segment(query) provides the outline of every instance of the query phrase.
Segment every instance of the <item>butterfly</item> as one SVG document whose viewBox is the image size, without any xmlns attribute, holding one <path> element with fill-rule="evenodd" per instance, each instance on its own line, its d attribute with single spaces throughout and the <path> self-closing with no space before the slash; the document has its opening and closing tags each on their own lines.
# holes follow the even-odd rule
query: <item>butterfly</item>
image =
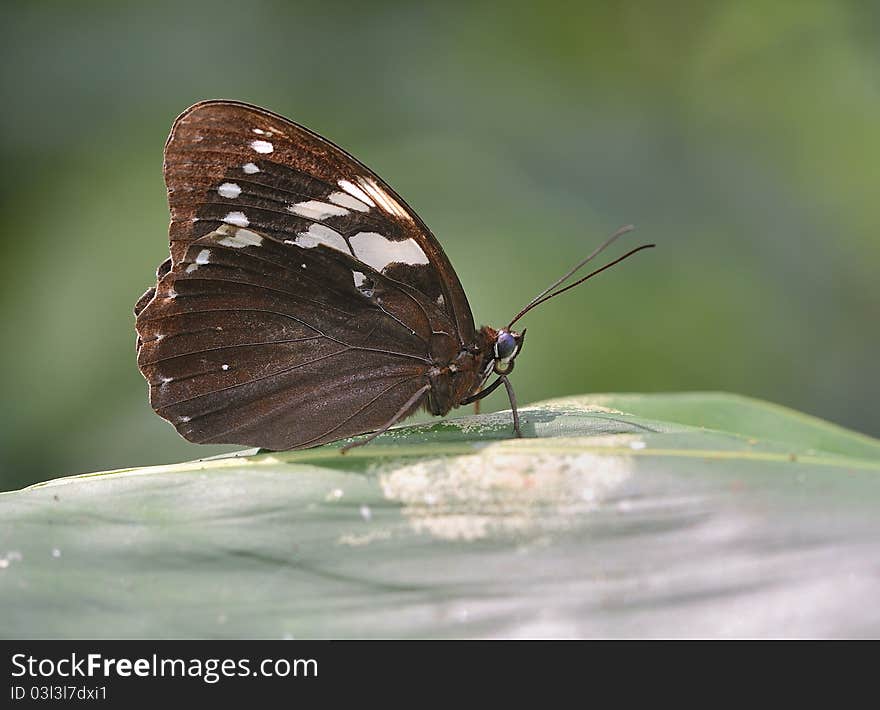
<svg viewBox="0 0 880 710">
<path fill-rule="evenodd" d="M 236 101 L 215 100 L 196 103 L 176 118 L 165 146 L 164 173 L 170 210 L 170 256 L 156 270 L 157 283 L 136 302 L 137 363 L 149 386 L 151 406 L 190 442 L 247 445 L 273 450 L 306 448 L 370 432 L 342 449 L 366 443 L 421 408 L 443 416 L 458 406 L 478 401 L 503 384 L 510 398 L 515 435 L 522 436 L 514 392 L 508 378 L 526 335 L 512 329 L 517 320 L 531 309 L 649 245 L 643 245 L 565 288 L 556 288 L 626 230 L 622 229 L 519 312 L 506 327 L 476 329 L 468 299 L 446 254 L 424 222 L 386 182 L 347 152 L 313 132 L 268 110 Z"/>
</svg>

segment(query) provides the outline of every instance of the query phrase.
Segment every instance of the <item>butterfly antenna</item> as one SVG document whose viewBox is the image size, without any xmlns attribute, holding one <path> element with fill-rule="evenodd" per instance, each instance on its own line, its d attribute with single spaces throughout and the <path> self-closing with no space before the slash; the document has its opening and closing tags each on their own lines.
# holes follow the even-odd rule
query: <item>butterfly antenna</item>
<svg viewBox="0 0 880 710">
<path fill-rule="evenodd" d="M 621 227 L 617 230 L 584 259 L 573 267 L 564 275 L 536 296 L 530 302 L 524 309 L 525 310 L 538 301 L 544 296 L 560 285 L 576 272 L 608 247 L 622 235 L 634 230 L 634 225 L 626 225 Z"/>
<path fill-rule="evenodd" d="M 597 269 L 571 284 L 555 291 L 554 290 L 590 261 L 614 242 L 617 238 L 634 229 L 633 225 L 627 225 L 619 229 L 597 248 L 587 257 L 570 270 L 562 277 L 535 297 L 522 309 L 517 313 L 507 326 L 507 330 L 525 314 L 537 306 L 555 297 L 576 286 L 642 250 L 655 247 L 655 244 L 648 244 L 637 247 L 611 262 Z"/>
<path fill-rule="evenodd" d="M 533 298 L 517 315 L 511 323 L 533 307 L 539 301 L 553 290 L 559 286 L 580 269 L 608 247 L 622 235 L 634 230 L 634 225 L 625 225 L 618 229 L 583 260 L 577 264 L 564 275 Z"/>
</svg>

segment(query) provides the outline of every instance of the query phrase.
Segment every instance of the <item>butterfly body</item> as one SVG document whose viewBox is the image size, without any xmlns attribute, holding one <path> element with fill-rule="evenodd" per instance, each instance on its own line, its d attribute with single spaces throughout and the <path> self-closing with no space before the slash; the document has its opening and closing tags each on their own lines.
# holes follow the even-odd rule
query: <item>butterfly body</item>
<svg viewBox="0 0 880 710">
<path fill-rule="evenodd" d="M 157 269 L 157 283 L 135 305 L 139 368 L 150 385 L 150 404 L 186 438 L 199 443 L 236 443 L 278 450 L 307 447 L 385 428 L 422 408 L 441 416 L 478 393 L 492 369 L 497 331 L 487 327 L 476 331 L 467 298 L 441 246 L 421 220 L 385 182 L 343 150 L 302 127 L 263 109 L 231 101 L 208 101 L 193 106 L 177 118 L 166 144 L 164 170 L 171 214 L 170 257 Z"/>
<path fill-rule="evenodd" d="M 425 409 L 433 415 L 444 416 L 470 396 L 485 379 L 486 363 L 491 364 L 492 335 L 495 331 L 486 326 L 477 333 L 475 341 L 468 347 L 461 350 L 445 365 L 439 361 L 427 374 L 431 387 L 426 396 Z"/>
</svg>

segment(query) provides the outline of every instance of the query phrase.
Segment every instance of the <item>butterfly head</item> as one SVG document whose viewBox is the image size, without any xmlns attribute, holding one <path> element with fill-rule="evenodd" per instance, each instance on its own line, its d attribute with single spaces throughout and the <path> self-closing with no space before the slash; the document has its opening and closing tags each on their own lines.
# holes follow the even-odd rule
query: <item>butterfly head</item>
<svg viewBox="0 0 880 710">
<path fill-rule="evenodd" d="M 521 350 L 526 331 L 524 330 L 520 333 L 503 328 L 497 332 L 493 346 L 493 369 L 496 374 L 503 375 L 510 373 L 513 369 L 515 359 Z"/>
</svg>

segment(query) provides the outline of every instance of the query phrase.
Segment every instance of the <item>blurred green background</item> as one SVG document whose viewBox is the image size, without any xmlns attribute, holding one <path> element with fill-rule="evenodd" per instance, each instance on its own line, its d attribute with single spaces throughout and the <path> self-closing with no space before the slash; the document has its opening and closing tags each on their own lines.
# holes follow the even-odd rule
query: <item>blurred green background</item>
<svg viewBox="0 0 880 710">
<path fill-rule="evenodd" d="M 161 173 L 162 145 L 174 116 L 200 98 L 233 98 L 262 105 L 315 129 L 354 153 L 398 189 L 437 234 L 465 285 L 478 323 L 503 324 L 520 306 L 620 224 L 632 222 L 640 229 L 628 242 L 655 241 L 660 246 L 526 317 L 530 337 L 513 379 L 521 402 L 580 392 L 721 389 L 771 399 L 875 435 L 880 434 L 878 304 L 880 119 L 880 9 L 869 2 L 500 3 L 154 2 L 4 2 L 2 11 L 2 240 L 3 405 L 0 432 L 0 490 L 68 473 L 200 457 L 222 449 L 189 445 L 151 411 L 135 360 L 132 306 L 167 253 L 167 213 Z M 495 408 L 508 406 L 501 392 L 488 402 Z"/>
</svg>

